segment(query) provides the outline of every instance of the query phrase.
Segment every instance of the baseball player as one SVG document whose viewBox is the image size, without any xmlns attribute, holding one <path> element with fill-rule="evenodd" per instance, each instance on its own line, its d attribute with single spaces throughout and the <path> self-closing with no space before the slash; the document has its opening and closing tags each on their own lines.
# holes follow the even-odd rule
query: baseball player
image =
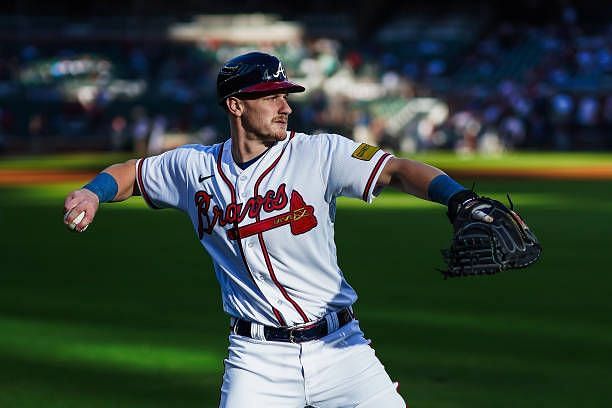
<svg viewBox="0 0 612 408">
<path fill-rule="evenodd" d="M 405 403 L 362 332 L 352 307 L 358 297 L 338 266 L 334 238 L 334 224 L 337 196 L 358 198 L 370 203 L 384 187 L 391 186 L 418 197 L 447 204 L 472 194 L 439 170 L 423 163 L 397 158 L 375 147 L 332 134 L 309 135 L 288 130 L 288 118 L 292 111 L 288 101 L 288 94 L 305 91 L 304 87 L 288 80 L 280 59 L 264 53 L 252 52 L 230 59 L 219 71 L 217 82 L 218 102 L 227 114 L 231 135 L 225 142 L 210 146 L 188 145 L 157 155 L 110 166 L 83 188 L 70 193 L 65 200 L 65 223 L 80 233 L 93 221 L 100 202 L 120 201 L 140 194 L 152 209 L 175 208 L 188 214 L 202 245 L 211 256 L 222 294 L 223 308 L 230 317 L 231 328 L 220 401 L 220 407 L 369 407 L 406 407 Z"/>
</svg>

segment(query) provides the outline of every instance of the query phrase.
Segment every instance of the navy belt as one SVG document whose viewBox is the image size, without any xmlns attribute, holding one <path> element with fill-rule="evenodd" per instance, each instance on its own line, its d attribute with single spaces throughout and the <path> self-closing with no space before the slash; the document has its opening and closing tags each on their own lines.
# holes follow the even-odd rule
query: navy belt
<svg viewBox="0 0 612 408">
<path fill-rule="evenodd" d="M 262 338 L 268 341 L 272 341 L 296 343 L 301 343 L 319 339 L 329 334 L 350 322 L 354 319 L 354 315 L 350 308 L 344 308 L 314 322 L 292 327 L 277 327 L 261 325 L 237 318 L 234 319 L 232 330 L 234 334 L 252 338 Z M 337 327 L 330 327 L 328 320 L 330 317 L 338 322 Z M 253 334 L 254 330 L 259 336 Z"/>
</svg>

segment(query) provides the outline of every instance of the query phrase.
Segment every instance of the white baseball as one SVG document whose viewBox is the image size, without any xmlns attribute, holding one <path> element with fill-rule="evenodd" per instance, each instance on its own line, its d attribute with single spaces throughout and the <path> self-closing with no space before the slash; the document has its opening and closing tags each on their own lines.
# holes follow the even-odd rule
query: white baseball
<svg viewBox="0 0 612 408">
<path fill-rule="evenodd" d="M 83 211 L 79 214 L 78 214 L 70 224 L 68 224 L 68 228 L 71 230 L 75 230 L 76 226 L 82 221 L 85 216 L 85 211 Z M 81 230 L 84 231 L 87 229 L 88 225 Z"/>
</svg>

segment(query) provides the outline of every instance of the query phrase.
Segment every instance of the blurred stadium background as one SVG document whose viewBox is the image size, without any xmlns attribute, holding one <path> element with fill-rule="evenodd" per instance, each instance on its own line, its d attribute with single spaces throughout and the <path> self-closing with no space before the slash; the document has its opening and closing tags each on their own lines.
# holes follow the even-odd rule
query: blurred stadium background
<svg viewBox="0 0 612 408">
<path fill-rule="evenodd" d="M 432 1 L 428 2 L 376 1 L 333 2 L 316 0 L 297 4 L 276 1 L 231 3 L 204 1 L 169 3 L 165 1 L 86 2 L 82 3 L 17 1 L 0 5 L 0 148 L 7 153 L 89 150 L 133 150 L 150 154 L 187 141 L 216 142 L 227 137 L 225 118 L 214 100 L 216 72 L 223 61 L 245 50 L 260 49 L 277 54 L 285 61 L 291 78 L 306 84 L 308 93 L 295 97 L 296 111 L 291 119 L 294 129 L 335 132 L 409 153 L 434 149 L 493 152 L 518 149 L 588 150 L 612 148 L 612 28 L 609 8 L 596 1 L 540 1 L 534 0 L 474 2 Z"/>
<path fill-rule="evenodd" d="M 611 407 L 612 403 L 612 289 L 609 258 L 612 216 L 612 8 L 601 1 L 347 1 L 313 0 L 306 2 L 256 1 L 230 2 L 145 0 L 89 2 L 15 0 L 0 2 L 0 360 L 0 408 L 217 407 L 227 341 L 227 319 L 221 311 L 219 291 L 211 267 L 183 214 L 171 211 L 150 212 L 140 198 L 103 206 L 87 234 L 69 234 L 60 222 L 64 196 L 109 163 L 161 151 L 185 143 L 213 143 L 227 138 L 227 124 L 215 100 L 215 76 L 221 62 L 243 51 L 259 49 L 280 55 L 293 79 L 306 85 L 309 92 L 291 96 L 294 108 L 289 128 L 310 132 L 335 132 L 440 166 L 482 194 L 502 200 L 508 191 L 545 246 L 542 260 L 531 268 L 482 279 L 443 280 L 434 269 L 441 264 L 438 249 L 447 245 L 451 230 L 440 206 L 387 191 L 369 208 L 353 200 L 339 200 L 336 239 L 341 267 L 360 296 L 356 309 L 362 325 L 411 408 Z"/>
</svg>

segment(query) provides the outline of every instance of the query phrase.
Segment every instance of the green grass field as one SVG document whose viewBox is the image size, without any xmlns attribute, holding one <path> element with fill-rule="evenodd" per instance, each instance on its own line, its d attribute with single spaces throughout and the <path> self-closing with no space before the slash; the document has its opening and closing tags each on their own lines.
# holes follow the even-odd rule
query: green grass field
<svg viewBox="0 0 612 408">
<path fill-rule="evenodd" d="M 544 245 L 543 257 L 535 267 L 488 277 L 444 281 L 435 269 L 441 266 L 439 251 L 450 240 L 450 229 L 442 207 L 388 191 L 371 206 L 345 199 L 339 203 L 336 239 L 341 267 L 361 297 L 356 307 L 362 326 L 392 377 L 401 382 L 401 392 L 412 408 L 509 407 L 607 407 L 612 405 L 612 277 L 608 252 L 611 248 L 612 192 L 609 181 L 531 181 L 489 180 L 477 183 L 478 192 L 501 199 L 507 190 Z M 83 234 L 69 233 L 61 223 L 63 196 L 79 184 L 59 184 L 46 186 L 0 187 L 1 268 L 0 273 L 0 407 L 127 407 L 217 407 L 227 341 L 228 319 L 222 314 L 219 289 L 207 254 L 201 248 L 186 216 L 174 211 L 149 211 L 140 199 L 103 206 L 94 224 Z"/>
<path fill-rule="evenodd" d="M 612 166 L 612 153 L 604 152 L 532 152 L 508 153 L 501 155 L 471 155 L 459 156 L 451 152 L 429 152 L 408 156 L 411 158 L 433 164 L 442 168 L 452 168 L 456 169 L 469 168 L 476 166 L 480 168 L 520 168 L 529 167 L 533 168 L 590 166 Z M 75 154 L 70 154 L 47 156 L 23 156 L 3 158 L 0 162 L 0 169 L 44 169 L 81 170 L 98 170 L 110 164 L 131 159 L 133 155 L 126 153 L 85 153 Z"/>
</svg>

